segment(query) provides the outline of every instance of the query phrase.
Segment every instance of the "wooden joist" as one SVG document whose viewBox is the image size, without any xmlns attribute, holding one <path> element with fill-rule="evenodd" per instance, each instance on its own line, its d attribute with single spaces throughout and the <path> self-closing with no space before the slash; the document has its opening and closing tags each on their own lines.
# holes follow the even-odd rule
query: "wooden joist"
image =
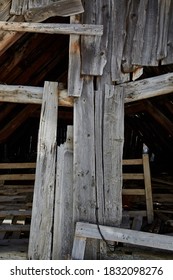
<svg viewBox="0 0 173 280">
<path fill-rule="evenodd" d="M 6 102 L 19 103 L 40 104 L 42 103 L 43 89 L 42 87 L 21 86 L 16 86 L 0 85 L 0 102 Z M 59 90 L 57 87 L 58 97 L 58 105 L 61 106 L 68 107 L 72 107 L 73 105 L 73 100 L 72 98 L 67 96 L 67 91 L 65 90 Z"/>
<path fill-rule="evenodd" d="M 11 224 L 1 224 L 0 227 L 0 232 L 5 231 L 3 232 L 12 231 L 12 232 L 17 231 L 26 232 L 27 230 L 27 233 L 30 229 L 30 225 L 24 225 L 20 224 L 22 225 L 16 224 L 17 225 Z"/>
<path fill-rule="evenodd" d="M 9 211 L 5 210 L 1 210 L 3 211 L 0 211 L 0 218 L 7 218 L 16 216 L 19 217 L 31 217 L 31 210 L 27 210 L 21 211 L 23 210 L 19 211 L 21 210 L 7 210 Z"/>
<path fill-rule="evenodd" d="M 78 35 L 86 35 L 90 36 L 93 35 L 102 36 L 103 34 L 103 27 L 102 25 L 84 24 L 67 24 L 47 23 L 36 23 L 16 22 L 10 22 L 0 21 L 0 30 L 3 31 L 27 32 L 36 33 L 58 34 L 71 35 L 71 34 Z"/>
<path fill-rule="evenodd" d="M 115 227 L 102 226 L 100 225 L 99 227 L 101 232 L 105 239 L 105 240 L 131 244 L 136 246 L 136 245 L 149 247 L 172 251 L 173 251 L 173 237 L 144 232 L 142 232 L 135 230 L 124 229 Z M 79 259 L 83 259 L 84 254 L 85 250 L 86 240 L 87 238 L 96 239 L 102 239 L 102 237 L 99 232 L 97 224 L 93 224 L 78 222 L 76 225 L 75 237 L 74 240 L 72 254 L 72 259 L 75 260 Z"/>
</svg>

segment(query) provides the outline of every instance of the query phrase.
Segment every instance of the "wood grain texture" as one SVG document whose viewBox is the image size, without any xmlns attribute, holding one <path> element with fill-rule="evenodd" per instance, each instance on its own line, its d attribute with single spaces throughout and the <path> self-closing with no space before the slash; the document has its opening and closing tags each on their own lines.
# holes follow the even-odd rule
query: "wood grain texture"
<svg viewBox="0 0 173 280">
<path fill-rule="evenodd" d="M 52 235 L 54 203 L 55 174 L 56 146 L 57 121 L 58 105 L 57 88 L 58 84 L 51 82 L 45 82 L 44 88 L 39 130 L 36 172 L 33 203 L 31 226 L 30 236 L 29 249 L 28 255 L 29 259 L 44 259 L 46 260 L 51 259 L 52 241 Z"/>
</svg>

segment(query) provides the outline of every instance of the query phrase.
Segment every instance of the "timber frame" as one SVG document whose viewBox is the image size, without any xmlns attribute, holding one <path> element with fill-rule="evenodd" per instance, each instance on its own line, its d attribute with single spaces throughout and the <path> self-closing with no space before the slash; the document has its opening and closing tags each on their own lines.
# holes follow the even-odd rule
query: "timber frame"
<svg viewBox="0 0 173 280">
<path fill-rule="evenodd" d="M 135 1 L 130 1 L 128 6 L 121 0 L 80 1 L 74 0 L 75 6 L 68 6 L 69 0 L 47 1 L 37 7 L 22 6 L 22 9 L 17 9 L 17 1 L 12 0 L 11 13 L 20 17 L 12 22 L 5 20 L 0 22 L 0 29 L 2 33 L 4 48 L 2 48 L 1 53 L 13 43 L 26 32 L 31 33 L 58 34 L 69 35 L 69 53 L 67 83 L 67 88 L 62 89 L 58 82 L 44 81 L 44 87 L 20 85 L 0 85 L 0 102 L 42 105 L 40 118 L 33 202 L 28 255 L 28 259 L 64 259 L 73 258 L 84 257 L 84 246 L 86 242 L 85 259 L 96 259 L 98 248 L 102 246 L 94 239 L 102 239 L 98 233 L 98 225 L 106 235 L 112 227 L 114 232 L 112 241 L 122 242 L 117 237 L 115 232 L 117 228 L 121 227 L 123 214 L 122 203 L 122 176 L 124 135 L 124 112 L 125 104 L 130 104 L 135 101 L 145 100 L 145 105 L 151 113 L 154 112 L 157 119 L 157 111 L 147 99 L 173 93 L 173 73 L 169 73 L 136 81 L 131 81 L 130 76 L 140 76 L 145 65 L 156 66 L 159 60 L 164 65 L 173 60 L 170 48 L 166 41 L 172 40 L 172 34 L 169 28 L 168 12 L 173 10 L 173 1 L 169 1 L 163 5 L 158 1 L 158 14 L 154 13 L 154 20 L 150 19 L 154 8 L 150 2 L 141 0 L 135 5 Z M 73 108 L 73 127 L 68 127 L 66 143 L 57 148 L 57 128 L 59 107 Z M 54 16 L 56 10 L 58 16 L 70 16 L 70 23 L 42 23 L 46 18 L 46 7 L 49 11 L 49 17 Z M 83 246 L 82 256 L 76 256 L 76 248 L 79 244 L 73 246 L 73 239 L 75 235 L 75 225 L 77 225 L 76 234 Z M 161 247 L 154 243 L 150 246 L 167 250 L 172 242 L 172 237 L 164 237 Z M 145 245 L 152 235 L 138 232 L 136 236 L 139 240 L 138 245 Z M 173 127 L 171 122 L 163 117 L 162 123 L 166 131 L 173 137 Z M 118 229 L 121 234 L 126 234 L 133 239 L 134 232 L 132 230 Z M 63 14 L 62 6 L 67 8 L 69 14 Z M 94 235 L 90 234 L 90 226 L 88 222 L 92 224 Z M 135 14 L 134 20 L 130 21 L 130 14 Z M 125 26 L 128 19 L 130 23 L 127 31 Z M 146 242 L 141 243 L 139 238 L 146 238 Z M 153 220 L 153 212 L 149 219 L 149 224 Z M 166 23 L 163 27 L 162 19 L 164 16 Z M 157 51 L 153 53 L 153 46 L 157 47 Z M 146 10 L 146 15 L 141 16 L 143 10 Z M 146 32 L 151 26 L 151 34 Z M 87 230 L 87 234 L 83 234 L 83 228 Z M 157 33 L 154 27 L 157 22 Z M 162 43 L 159 36 L 165 39 Z M 152 34 L 153 42 L 149 39 Z M 25 214 L 30 215 L 30 211 Z M 120 28 L 115 27 L 119 24 Z M 56 2 L 60 4 L 59 8 Z"/>
</svg>

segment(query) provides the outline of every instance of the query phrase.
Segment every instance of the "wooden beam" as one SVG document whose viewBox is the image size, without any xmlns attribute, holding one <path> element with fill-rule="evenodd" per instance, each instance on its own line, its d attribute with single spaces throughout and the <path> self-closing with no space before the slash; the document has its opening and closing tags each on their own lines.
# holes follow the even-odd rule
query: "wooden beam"
<svg viewBox="0 0 173 280">
<path fill-rule="evenodd" d="M 149 247 L 172 251 L 173 251 L 173 237 L 162 235 L 145 232 L 143 232 L 115 227 L 102 226 L 100 225 L 99 227 L 101 232 L 105 239 L 106 240 L 110 241 L 114 241 L 136 245 Z M 101 236 L 97 225 L 93 224 L 78 222 L 76 225 L 75 237 L 73 246 L 72 255 L 72 259 L 79 259 L 78 252 L 78 250 L 73 250 L 78 247 L 76 243 L 83 238 L 85 243 L 86 238 L 102 239 L 102 236 Z M 81 256 L 85 255 L 81 251 L 84 251 L 85 247 L 86 246 L 81 246 L 80 257 Z"/>
<path fill-rule="evenodd" d="M 93 35 L 102 36 L 103 34 L 103 27 L 102 25 L 82 24 L 67 24 L 47 23 L 36 23 L 16 22 L 12 22 L 0 21 L 0 30 L 7 31 L 25 32 L 55 34 L 60 34 L 69 35 L 73 34 L 80 35 L 89 35 L 89 36 Z"/>
<path fill-rule="evenodd" d="M 53 223 L 54 201 L 55 177 L 56 146 L 57 128 L 58 105 L 57 90 L 57 83 L 51 82 L 45 82 L 42 105 L 40 121 L 39 133 L 38 138 L 38 147 L 36 169 L 33 204 L 31 224 L 30 238 L 29 243 L 29 250 L 28 255 L 29 259 L 43 259 L 47 260 L 51 259 L 52 242 L 53 234 Z"/>
<path fill-rule="evenodd" d="M 0 85 L 0 102 L 5 102 L 33 104 L 40 104 L 42 103 L 43 89 L 42 87 L 20 86 L 15 86 L 9 85 L 11 86 L 5 85 Z M 61 90 L 57 89 L 58 95 L 58 104 L 59 106 L 68 107 L 72 107 L 73 105 L 73 98 L 67 96 L 67 90 Z"/>
<path fill-rule="evenodd" d="M 123 85 L 120 85 L 120 87 L 124 87 L 125 97 L 125 103 L 127 103 L 135 101 L 149 98 L 157 96 L 166 94 L 173 93 L 173 73 L 167 73 L 169 74 L 160 75 L 156 77 L 144 79 L 139 81 L 127 83 Z"/>
</svg>

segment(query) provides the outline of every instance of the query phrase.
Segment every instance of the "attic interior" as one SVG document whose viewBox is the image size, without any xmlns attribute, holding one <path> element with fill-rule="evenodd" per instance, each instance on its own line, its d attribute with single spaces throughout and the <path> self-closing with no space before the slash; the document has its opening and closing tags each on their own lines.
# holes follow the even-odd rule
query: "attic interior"
<svg viewBox="0 0 173 280">
<path fill-rule="evenodd" d="M 156 210 L 160 208 L 168 211 L 168 218 L 173 221 L 173 196 L 172 185 L 173 181 L 172 174 L 173 142 L 173 115 L 172 111 L 173 107 L 173 93 L 170 94 L 131 103 L 125 104 L 125 128 L 124 151 L 124 159 L 132 159 L 141 158 L 144 144 L 148 147 L 150 162 L 152 186 L 155 197 L 153 196 L 154 207 Z M 31 34 L 29 33 L 24 35 L 20 38 L 0 56 L 0 84 L 10 85 L 44 86 L 44 81 L 56 81 L 61 84 L 64 88 L 68 87 L 67 83 L 68 67 L 68 51 L 69 37 L 64 35 Z M 36 161 L 37 147 L 37 140 L 39 123 L 40 109 L 40 105 L 30 105 L 0 102 L 0 163 L 27 163 Z M 27 190 L 23 196 L 24 191 L 20 192 L 20 188 L 13 192 L 16 197 L 14 200 L 8 196 L 9 192 L 1 191 L 2 199 L 0 206 L 0 211 L 10 210 L 16 205 L 16 209 L 27 200 L 28 206 L 27 210 L 31 210 L 32 204 L 33 182 L 31 179 L 28 184 Z M 59 145 L 65 141 L 67 125 L 73 125 L 73 108 L 59 107 L 58 118 L 58 135 Z M 144 67 L 142 76 L 138 79 L 153 77 L 173 71 L 173 65 L 150 67 Z M 160 223 L 159 229 L 156 229 L 161 217 L 156 217 L 155 224 L 152 224 L 152 232 L 160 233 L 161 227 L 164 233 L 173 233 L 172 224 L 165 224 L 163 230 L 163 223 Z M 141 199 L 131 198 L 130 203 L 124 202 L 127 208 L 137 209 L 143 209 L 144 203 Z M 47 20 L 47 22 L 68 22 L 68 18 L 57 17 Z M 22 238 L 28 238 L 28 231 L 22 233 Z M 6 240 L 10 237 L 11 233 L 6 232 Z M 133 188 L 137 181 L 130 184 Z M 2 169 L 0 174 L 4 174 L 4 169 Z M 25 184 L 25 180 L 18 184 Z M 130 172 L 134 171 L 133 167 Z M 8 170 L 9 174 L 12 170 Z M 4 220 L 0 218 L 0 222 Z"/>
</svg>

